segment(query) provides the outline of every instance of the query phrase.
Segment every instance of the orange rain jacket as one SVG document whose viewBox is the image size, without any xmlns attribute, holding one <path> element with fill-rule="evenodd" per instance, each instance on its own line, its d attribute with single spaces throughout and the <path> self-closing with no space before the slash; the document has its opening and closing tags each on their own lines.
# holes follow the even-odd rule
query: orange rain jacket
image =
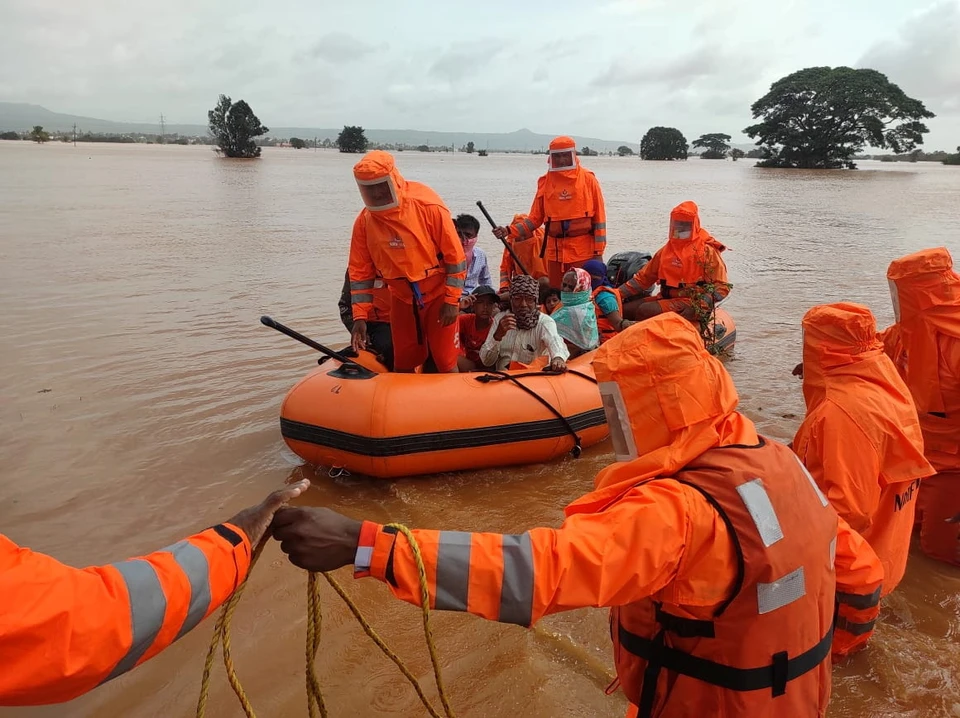
<svg viewBox="0 0 960 718">
<path fill-rule="evenodd" d="M 960 471 L 960 276 L 953 269 L 952 257 L 945 247 L 920 251 L 891 262 L 887 273 L 898 321 L 899 347 L 894 329 L 890 341 L 893 356 L 900 354 L 905 380 L 915 401 L 924 438 L 926 456 L 938 471 Z"/>
<path fill-rule="evenodd" d="M 923 454 L 923 441 L 914 403 L 904 382 L 876 338 L 876 321 L 868 308 L 856 304 L 842 303 L 813 307 L 803 318 L 803 389 L 808 412 L 794 439 L 793 447 L 835 509 L 873 548 L 863 562 L 872 563 L 874 551 L 880 561 L 872 575 L 863 573 L 869 584 L 854 594 L 838 593 L 839 611 L 835 635 L 834 654 L 845 655 L 865 644 L 872 631 L 876 616 L 862 613 L 871 610 L 900 583 L 905 571 L 913 528 L 919 480 L 935 473 Z M 874 591 L 875 583 L 883 579 L 882 589 Z"/>
<path fill-rule="evenodd" d="M 706 283 L 714 283 L 717 287 L 713 301 L 718 302 L 727 296 L 730 288 L 726 265 L 720 254 L 727 248 L 701 227 L 698 206 L 692 201 L 685 201 L 671 210 L 671 226 L 673 221 L 693 222 L 693 232 L 690 239 L 675 239 L 670 235 L 666 244 L 634 276 L 619 288 L 624 301 L 643 295 L 656 284 L 660 282 L 660 299 L 671 299 L 688 296 L 691 286 Z"/>
<path fill-rule="evenodd" d="M 594 364 L 598 380 L 619 386 L 639 459 L 613 464 L 596 477 L 596 490 L 568 506 L 560 529 L 538 528 L 516 535 L 415 530 L 426 566 L 432 608 L 466 611 L 488 619 L 529 626 L 547 614 L 588 606 L 615 607 L 611 617 L 618 676 L 629 700 L 654 717 L 713 715 L 767 717 L 824 715 L 830 693 L 830 648 L 835 589 L 859 588 L 863 539 L 841 521 L 788 448 L 758 435 L 751 421 L 735 410 L 739 398 L 723 365 L 707 353 L 695 328 L 676 314 L 665 314 L 628 328 L 599 348 Z M 418 573 L 409 545 L 391 529 L 364 521 L 357 556 L 356 575 L 383 579 L 400 599 L 420 604 Z M 648 657 L 660 658 L 644 680 Z"/>
<path fill-rule="evenodd" d="M 107 565 L 76 569 L 20 546 L 0 534 L 0 656 L 5 656 L 0 673 L 0 705 L 38 705 L 65 702 L 79 696 L 149 660 L 191 630 L 234 592 L 247 575 L 252 550 L 245 532 L 230 524 L 220 524 L 147 556 Z"/>
<path fill-rule="evenodd" d="M 537 191 L 528 215 L 508 228 L 510 238 L 523 240 L 532 236 L 538 228 L 545 225 L 547 238 L 542 254 L 546 261 L 561 264 L 579 263 L 602 255 L 606 247 L 606 218 L 604 200 L 600 185 L 593 172 L 584 168 L 576 156 L 576 168 L 568 171 L 549 171 L 538 179 Z M 550 142 L 550 150 L 576 149 L 574 139 L 561 135 Z"/>
<path fill-rule="evenodd" d="M 543 243 L 543 228 L 537 228 L 534 232 L 532 238 L 523 239 L 509 237 L 505 240 L 518 256 L 525 270 L 536 279 L 548 276 L 541 254 Z M 510 283 L 513 277 L 524 273 L 513 259 L 509 252 L 505 247 L 500 267 L 500 292 L 508 291 Z M 516 214 L 513 219 L 513 224 L 521 223 L 529 217 L 525 214 Z"/>
<path fill-rule="evenodd" d="M 363 182 L 390 177 L 399 203 L 395 209 L 373 212 L 365 207 L 359 214 L 354 224 L 350 246 L 349 271 L 354 319 L 367 319 L 373 310 L 375 287 L 378 277 L 382 277 L 394 295 L 406 304 L 413 304 L 416 298 L 413 287 L 415 283 L 425 305 L 442 296 L 447 304 L 458 305 L 466 277 L 466 262 L 463 248 L 448 210 L 439 196 L 430 188 L 420 183 L 404 180 L 395 166 L 393 157 L 386 151 L 370 151 L 354 168 L 355 178 Z"/>
</svg>

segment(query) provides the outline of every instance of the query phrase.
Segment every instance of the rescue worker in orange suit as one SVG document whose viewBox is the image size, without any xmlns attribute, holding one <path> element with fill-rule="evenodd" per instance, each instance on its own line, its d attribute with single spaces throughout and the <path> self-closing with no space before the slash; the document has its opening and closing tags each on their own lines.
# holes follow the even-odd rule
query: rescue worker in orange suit
<svg viewBox="0 0 960 718">
<path fill-rule="evenodd" d="M 373 150 L 354 166 L 354 175 L 365 205 L 354 223 L 350 247 L 349 271 L 353 316 L 352 346 L 356 351 L 366 347 L 368 321 L 374 306 L 374 289 L 379 278 L 385 281 L 391 292 L 390 318 L 395 371 L 412 372 L 431 357 L 438 373 L 456 372 L 459 352 L 457 326 L 459 303 L 466 277 L 465 254 L 449 211 L 439 196 L 424 184 L 405 180 L 400 174 L 390 153 Z"/>
<path fill-rule="evenodd" d="M 248 573 L 252 551 L 267 530 L 277 509 L 306 490 L 310 482 L 303 480 L 272 493 L 260 504 L 242 511 L 230 519 L 149 555 L 108 565 L 79 569 L 64 565 L 52 557 L 29 550 L 0 534 L 0 655 L 4 656 L 0 679 L 0 706 L 45 705 L 69 701 L 151 659 L 192 629 L 230 597 Z"/>
<path fill-rule="evenodd" d="M 548 614 L 584 607 L 610 607 L 617 676 L 635 715 L 668 718 L 683 716 L 748 716 L 752 718 L 825 715 L 830 692 L 830 652 L 836 590 L 876 590 L 860 578 L 863 539 L 842 522 L 788 447 L 760 436 L 750 420 L 736 411 L 738 395 L 723 365 L 707 352 L 695 326 L 672 313 L 626 329 L 598 348 L 594 363 L 618 461 L 597 474 L 594 491 L 569 505 L 561 528 L 536 528 L 517 535 L 415 530 L 426 566 L 432 608 L 469 612 L 491 620 L 529 626 Z M 356 521 L 326 509 L 294 508 L 278 512 L 271 529 L 293 564 L 311 570 L 330 570 L 353 563 L 356 577 L 372 576 L 387 583 L 394 595 L 419 606 L 419 578 L 410 545 L 392 529 L 370 521 Z"/>
<path fill-rule="evenodd" d="M 868 596 L 838 592 L 838 614 L 834 638 L 834 656 L 844 656 L 863 646 L 872 632 L 879 600 L 895 589 L 905 573 L 914 520 L 919 481 L 935 472 L 923 455 L 923 440 L 915 406 L 909 391 L 876 336 L 876 321 L 868 308 L 856 304 L 842 303 L 814 307 L 803 316 L 803 392 L 808 412 L 793 441 L 792 447 L 839 515 L 866 540 L 873 551 L 863 561 L 870 564 L 873 552 L 881 560 L 873 578 L 865 571 L 863 575 L 871 580 L 883 580 L 882 588 Z"/>
<path fill-rule="evenodd" d="M 500 275 L 499 294 L 502 301 L 508 301 L 510 283 L 514 277 L 526 274 L 540 281 L 542 287 L 545 283 L 549 288 L 549 279 L 541 253 L 543 246 L 543 228 L 537 228 L 532 237 L 512 239 L 508 237 L 504 240 L 514 251 L 522 264 L 522 269 L 511 256 L 509 249 L 504 248 L 500 268 Z M 525 214 L 516 214 L 513 219 L 513 225 L 521 223 L 529 217 Z"/>
<path fill-rule="evenodd" d="M 560 287 L 563 275 L 572 268 L 581 266 L 589 259 L 602 257 L 606 246 L 606 218 L 604 201 L 600 185 L 593 172 L 582 167 L 576 152 L 575 142 L 571 137 L 559 136 L 550 142 L 548 157 L 548 172 L 538 180 L 537 191 L 528 216 L 508 227 L 497 227 L 492 231 L 500 239 L 525 240 L 534 236 L 537 229 L 543 226 L 546 239 L 539 255 L 544 259 L 550 287 Z"/>
<path fill-rule="evenodd" d="M 891 355 L 900 359 L 900 366 L 917 408 L 926 456 L 938 474 L 922 481 L 917 508 L 919 519 L 921 548 L 928 556 L 960 566 L 960 523 L 956 520 L 960 510 L 960 275 L 954 271 L 952 257 L 945 247 L 921 251 L 896 260 L 890 264 L 887 274 L 890 283 L 897 324 L 886 332 Z"/>
<path fill-rule="evenodd" d="M 624 305 L 623 316 L 631 320 L 641 321 L 665 312 L 677 312 L 692 322 L 697 318 L 694 302 L 708 310 L 728 295 L 731 286 L 727 277 L 727 269 L 721 254 L 726 248 L 701 226 L 698 207 L 693 201 L 685 201 L 671 211 L 668 242 L 633 277 L 618 288 Z M 648 297 L 649 291 L 659 282 L 659 294 Z"/>
</svg>

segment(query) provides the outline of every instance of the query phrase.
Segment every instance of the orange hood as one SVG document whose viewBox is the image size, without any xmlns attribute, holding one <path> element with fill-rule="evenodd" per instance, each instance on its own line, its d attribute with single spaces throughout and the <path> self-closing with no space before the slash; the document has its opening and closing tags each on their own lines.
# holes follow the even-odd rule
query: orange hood
<svg viewBox="0 0 960 718">
<path fill-rule="evenodd" d="M 397 213 L 403 205 L 403 200 L 406 187 L 406 182 L 396 167 L 394 158 L 390 153 L 379 150 L 374 150 L 365 154 L 363 158 L 354 165 L 353 171 L 355 179 L 360 183 L 368 183 L 389 178 L 396 196 L 398 207 L 390 210 L 381 211 L 377 214 Z"/>
<path fill-rule="evenodd" d="M 547 217 L 557 220 L 571 219 L 578 216 L 587 216 L 592 208 L 592 200 L 590 189 L 587 185 L 586 170 L 581 166 L 579 158 L 576 153 L 575 141 L 570 136 L 558 136 L 549 145 L 549 151 L 568 150 L 573 152 L 574 167 L 567 170 L 552 170 L 552 156 L 548 153 L 548 170 L 541 180 L 539 189 L 544 199 L 544 210 Z"/>
<path fill-rule="evenodd" d="M 670 220 L 671 227 L 674 221 L 692 222 L 692 233 L 690 239 L 675 239 L 668 229 L 668 240 L 662 251 L 660 262 L 660 278 L 666 281 L 668 286 L 677 287 L 703 275 L 705 268 L 699 265 L 705 261 L 705 246 L 711 246 L 719 252 L 723 252 L 726 248 L 701 226 L 698 205 L 692 201 L 684 201 L 671 211 Z"/>
<path fill-rule="evenodd" d="M 736 411 L 738 396 L 732 380 L 718 359 L 707 352 L 699 334 L 692 324 L 675 313 L 666 313 L 632 326 L 600 346 L 593 363 L 598 382 L 615 382 L 621 392 L 638 458 L 613 464 L 600 472 L 595 479 L 595 491 L 572 503 L 567 509 L 568 514 L 600 510 L 646 478 L 672 476 L 710 448 L 732 444 L 755 445 L 759 440 L 753 423 Z"/>
<path fill-rule="evenodd" d="M 960 339 L 960 276 L 953 269 L 952 257 L 945 247 L 921 251 L 893 261 L 890 265 L 887 273 L 899 325 L 902 348 L 906 359 L 906 378 L 921 413 L 945 412 L 944 402 L 939 380 L 939 367 L 938 334 Z"/>
<path fill-rule="evenodd" d="M 888 483 L 907 481 L 929 475 L 931 471 L 923 453 L 923 440 L 915 406 L 909 390 L 877 337 L 875 318 L 867 307 L 850 302 L 812 307 L 803 318 L 803 390 L 809 417 L 823 402 L 829 400 L 848 416 L 871 442 L 880 459 L 883 479 Z"/>
</svg>

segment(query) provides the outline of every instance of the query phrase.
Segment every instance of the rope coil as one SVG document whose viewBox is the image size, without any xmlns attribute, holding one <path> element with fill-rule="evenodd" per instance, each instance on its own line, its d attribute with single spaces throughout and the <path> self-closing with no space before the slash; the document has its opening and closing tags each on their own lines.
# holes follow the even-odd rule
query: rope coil
<svg viewBox="0 0 960 718">
<path fill-rule="evenodd" d="M 387 525 L 404 535 L 409 544 L 417 567 L 421 597 L 421 607 L 425 638 L 443 711 L 442 716 L 426 697 L 421 686 L 399 656 L 388 647 L 366 620 L 360 610 L 331 573 L 320 573 L 345 603 L 364 631 L 385 655 L 392 661 L 411 684 L 431 718 L 456 718 L 445 692 L 437 653 L 430 624 L 430 607 L 429 586 L 420 548 L 412 532 L 402 524 L 393 523 Z M 197 718 L 204 718 L 208 698 L 210 677 L 217 649 L 222 648 L 223 660 L 228 682 L 236 695 L 247 718 L 256 718 L 256 714 L 237 676 L 231 653 L 231 625 L 234 613 L 254 567 L 269 539 L 265 538 L 254 549 L 246 578 L 223 606 L 216 622 L 204 666 L 196 714 Z M 309 572 L 307 583 L 307 628 L 305 658 L 305 674 L 309 718 L 327 718 L 329 714 L 323 699 L 320 683 L 315 673 L 315 659 L 320 645 L 322 618 L 320 595 L 316 572 Z"/>
</svg>

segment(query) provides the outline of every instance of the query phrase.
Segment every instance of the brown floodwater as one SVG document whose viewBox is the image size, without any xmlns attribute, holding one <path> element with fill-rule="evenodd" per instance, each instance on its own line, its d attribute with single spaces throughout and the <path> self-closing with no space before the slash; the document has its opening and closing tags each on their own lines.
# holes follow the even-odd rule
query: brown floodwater
<svg viewBox="0 0 960 718">
<path fill-rule="evenodd" d="M 556 464 L 391 481 L 331 477 L 302 464 L 282 443 L 278 419 L 280 401 L 294 382 L 315 365 L 315 353 L 257 322 L 266 313 L 323 342 L 346 339 L 336 311 L 351 228 L 360 201 L 350 170 L 355 157 L 327 151 L 266 149 L 260 162 L 222 161 L 202 147 L 0 143 L 0 531 L 22 544 L 75 565 L 105 563 L 148 552 L 228 517 L 292 478 L 307 476 L 315 483 L 305 500 L 355 516 L 430 528 L 511 532 L 561 523 L 563 505 L 591 488 L 593 476 L 612 459 L 606 444 Z M 940 165 L 863 163 L 858 172 L 759 171 L 749 162 L 642 163 L 633 159 L 585 158 L 602 183 L 607 203 L 610 250 L 655 249 L 664 241 L 670 208 L 688 198 L 700 203 L 704 226 L 732 249 L 726 256 L 734 289 L 726 305 L 738 321 L 739 342 L 728 367 L 741 393 L 741 407 L 769 436 L 789 441 L 804 411 L 800 385 L 790 373 L 800 354 L 799 318 L 813 304 L 846 299 L 869 304 L 883 326 L 893 318 L 884 272 L 890 259 L 924 247 L 946 245 L 960 258 L 960 170 Z M 454 614 L 436 614 L 434 628 L 451 701 L 460 716 L 621 716 L 626 702 L 601 690 L 613 673 L 605 610 L 585 609 L 545 619 L 537 632 Z M 960 572 L 913 553 L 904 583 L 885 603 L 881 623 L 868 649 L 837 669 L 831 717 L 960 716 Z M 260 716 L 304 715 L 305 574 L 287 564 L 274 544 L 256 568 L 235 619 L 234 654 L 241 678 Z M 423 716 L 412 689 L 363 634 L 340 600 L 323 584 L 324 623 L 318 670 L 332 716 Z M 192 716 L 213 621 L 208 621 L 156 659 L 81 699 L 62 706 L 0 710 L 0 716 Z M 439 190 L 453 212 L 475 212 L 478 198 L 501 223 L 528 207 L 544 157 L 423 154 L 398 154 L 400 171 Z M 353 581 L 347 569 L 341 578 L 372 622 L 434 694 L 418 608 L 398 602 L 374 579 Z M 218 668 L 208 716 L 237 716 L 241 711 Z M 497 240 L 484 231 L 480 247 L 499 265 Z"/>
</svg>

